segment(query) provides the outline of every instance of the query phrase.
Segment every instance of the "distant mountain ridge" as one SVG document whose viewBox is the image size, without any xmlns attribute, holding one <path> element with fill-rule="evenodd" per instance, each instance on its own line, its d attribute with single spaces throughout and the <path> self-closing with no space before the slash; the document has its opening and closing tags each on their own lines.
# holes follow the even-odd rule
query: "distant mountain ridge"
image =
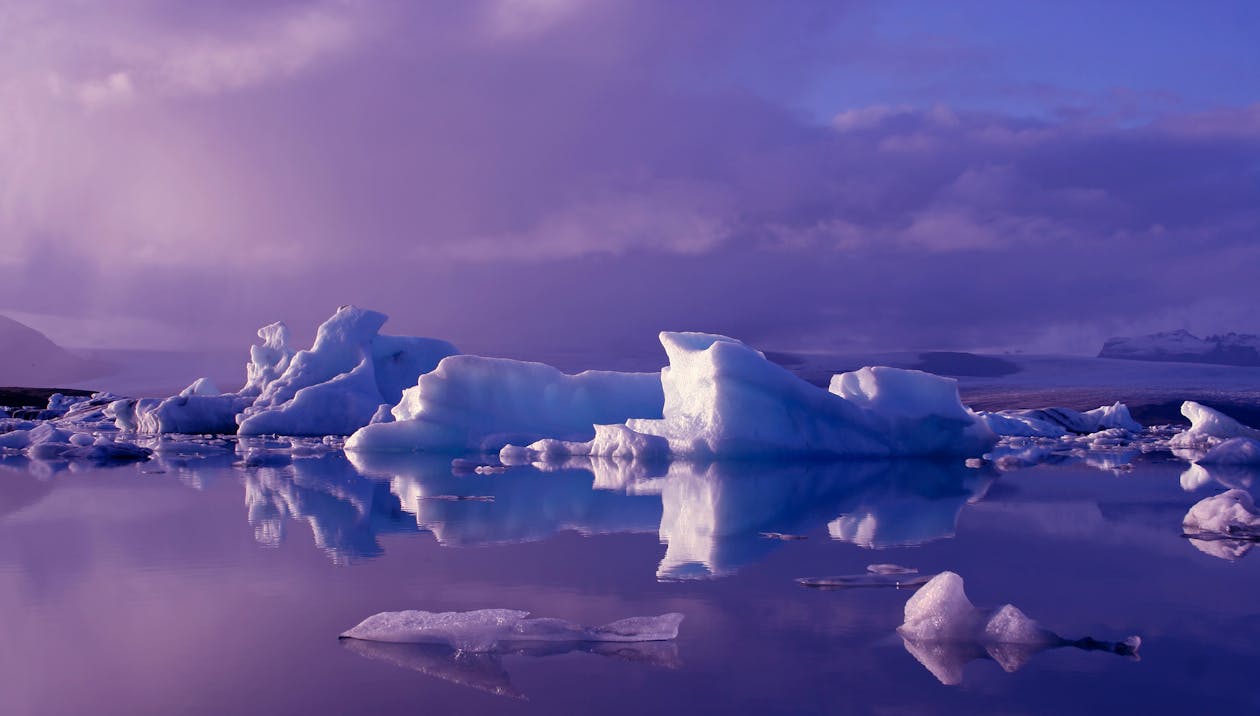
<svg viewBox="0 0 1260 716">
<path fill-rule="evenodd" d="M 1252 334 L 1229 333 L 1209 336 L 1201 339 L 1185 330 L 1178 330 L 1133 337 L 1119 337 L 1107 339 L 1098 357 L 1137 360 L 1203 363 L 1242 366 L 1260 366 L 1260 336 Z"/>
<path fill-rule="evenodd" d="M 40 332 L 6 316 L 0 315 L 0 386 L 13 387 L 47 387 L 90 377 L 101 370 L 99 362 L 83 358 L 62 348 Z"/>
</svg>

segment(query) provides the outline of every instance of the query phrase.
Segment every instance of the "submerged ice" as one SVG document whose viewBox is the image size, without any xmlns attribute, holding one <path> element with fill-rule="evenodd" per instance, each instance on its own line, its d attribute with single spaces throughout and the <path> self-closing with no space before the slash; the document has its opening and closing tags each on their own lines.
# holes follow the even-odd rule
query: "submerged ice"
<svg viewBox="0 0 1260 716">
<path fill-rule="evenodd" d="M 340 635 L 344 638 L 383 642 L 444 644 L 459 650 L 473 652 L 493 651 L 501 645 L 517 642 L 646 642 L 676 639 L 684 615 L 676 613 L 647 617 L 630 617 L 599 626 L 585 626 L 557 618 L 529 618 L 529 612 L 506 609 L 482 609 L 465 612 L 432 612 L 413 610 L 376 613 Z"/>
</svg>

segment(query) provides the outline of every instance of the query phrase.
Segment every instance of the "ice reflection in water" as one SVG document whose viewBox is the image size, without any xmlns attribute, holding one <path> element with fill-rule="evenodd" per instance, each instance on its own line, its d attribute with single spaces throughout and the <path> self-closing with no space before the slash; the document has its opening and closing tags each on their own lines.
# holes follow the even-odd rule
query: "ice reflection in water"
<svg viewBox="0 0 1260 716">
<path fill-rule="evenodd" d="M 992 474 L 962 465 L 920 461 L 795 462 L 786 464 L 721 462 L 699 464 L 679 461 L 656 467 L 605 460 L 573 459 L 561 465 L 517 466 L 495 475 L 454 474 L 446 462 L 414 456 L 374 456 L 351 454 L 351 460 L 363 473 L 389 478 L 391 489 L 421 528 L 432 531 L 443 545 L 488 544 L 542 539 L 565 529 L 585 534 L 656 531 L 667 548 L 656 575 L 665 580 L 724 577 L 782 547 L 781 541 L 764 539 L 763 533 L 798 534 L 821 528 L 839 515 L 862 514 L 866 547 L 915 544 L 952 535 L 961 506 L 983 494 Z M 494 498 L 490 500 L 458 500 L 450 497 Z"/>
<path fill-rule="evenodd" d="M 625 661 L 677 670 L 681 666 L 676 644 L 671 641 L 631 643 L 559 642 L 531 644 L 512 644 L 491 652 L 468 652 L 437 644 L 403 644 L 342 639 L 342 645 L 356 654 L 385 662 L 459 685 L 501 696 L 524 700 L 528 697 L 513 685 L 502 660 L 506 655 L 536 658 L 576 652 L 589 653 Z"/>
</svg>

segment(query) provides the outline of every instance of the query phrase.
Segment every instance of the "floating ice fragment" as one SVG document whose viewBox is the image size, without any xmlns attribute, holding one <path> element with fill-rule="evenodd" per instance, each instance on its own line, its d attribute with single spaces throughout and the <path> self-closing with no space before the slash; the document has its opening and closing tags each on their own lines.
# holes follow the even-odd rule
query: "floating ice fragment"
<svg viewBox="0 0 1260 716">
<path fill-rule="evenodd" d="M 415 610 L 377 613 L 339 636 L 345 638 L 384 642 L 445 644 L 455 649 L 473 652 L 491 651 L 503 644 L 518 642 L 643 642 L 669 640 L 676 638 L 683 614 L 671 613 L 653 617 L 633 617 L 616 621 L 602 626 L 590 627 L 554 618 L 528 618 L 529 612 L 504 609 L 484 609 L 465 612 L 445 612 L 437 613 Z"/>
<path fill-rule="evenodd" d="M 806 535 L 767 531 L 759 532 L 760 536 L 767 539 L 772 539 L 782 541 L 796 541 L 808 539 Z"/>
<path fill-rule="evenodd" d="M 1136 635 L 1119 642 L 1104 642 L 1088 637 L 1076 640 L 1068 640 L 1043 627 L 1009 603 L 995 610 L 977 609 L 965 595 L 963 579 L 955 573 L 947 571 L 935 576 L 907 601 L 904 612 L 904 623 L 897 630 L 907 650 L 944 684 L 951 685 L 961 683 L 963 665 L 977 658 L 991 658 L 1009 673 L 1020 668 L 1037 653 L 1046 649 L 1070 646 L 1086 650 L 1099 650 L 1136 658 L 1141 641 Z"/>
<path fill-rule="evenodd" d="M 1184 449 L 1207 450 L 1228 439 L 1238 437 L 1250 438 L 1254 440 L 1260 440 L 1260 431 L 1248 427 L 1218 411 L 1193 401 L 1186 401 L 1182 404 L 1181 414 L 1192 422 L 1190 428 L 1172 437 L 1169 442 L 1169 447 Z"/>
</svg>

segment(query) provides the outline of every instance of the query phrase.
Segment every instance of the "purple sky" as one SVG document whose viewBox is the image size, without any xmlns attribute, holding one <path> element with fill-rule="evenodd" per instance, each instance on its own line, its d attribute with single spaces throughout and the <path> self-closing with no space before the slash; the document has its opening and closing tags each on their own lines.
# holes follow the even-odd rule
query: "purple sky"
<svg viewBox="0 0 1260 716">
<path fill-rule="evenodd" d="M 769 348 L 933 348 L 1095 351 L 1104 336 L 1167 329 L 1260 331 L 1260 5 L 1253 2 L 1004 2 L 535 0 L 190 2 L 0 2 L 0 310 L 68 345 L 245 346 L 258 325 L 283 318 L 303 336 L 342 302 L 389 312 L 391 332 L 446 336 L 466 350 L 510 353 L 545 344 L 564 350 L 649 345 L 660 328 L 721 331 Z"/>
</svg>

